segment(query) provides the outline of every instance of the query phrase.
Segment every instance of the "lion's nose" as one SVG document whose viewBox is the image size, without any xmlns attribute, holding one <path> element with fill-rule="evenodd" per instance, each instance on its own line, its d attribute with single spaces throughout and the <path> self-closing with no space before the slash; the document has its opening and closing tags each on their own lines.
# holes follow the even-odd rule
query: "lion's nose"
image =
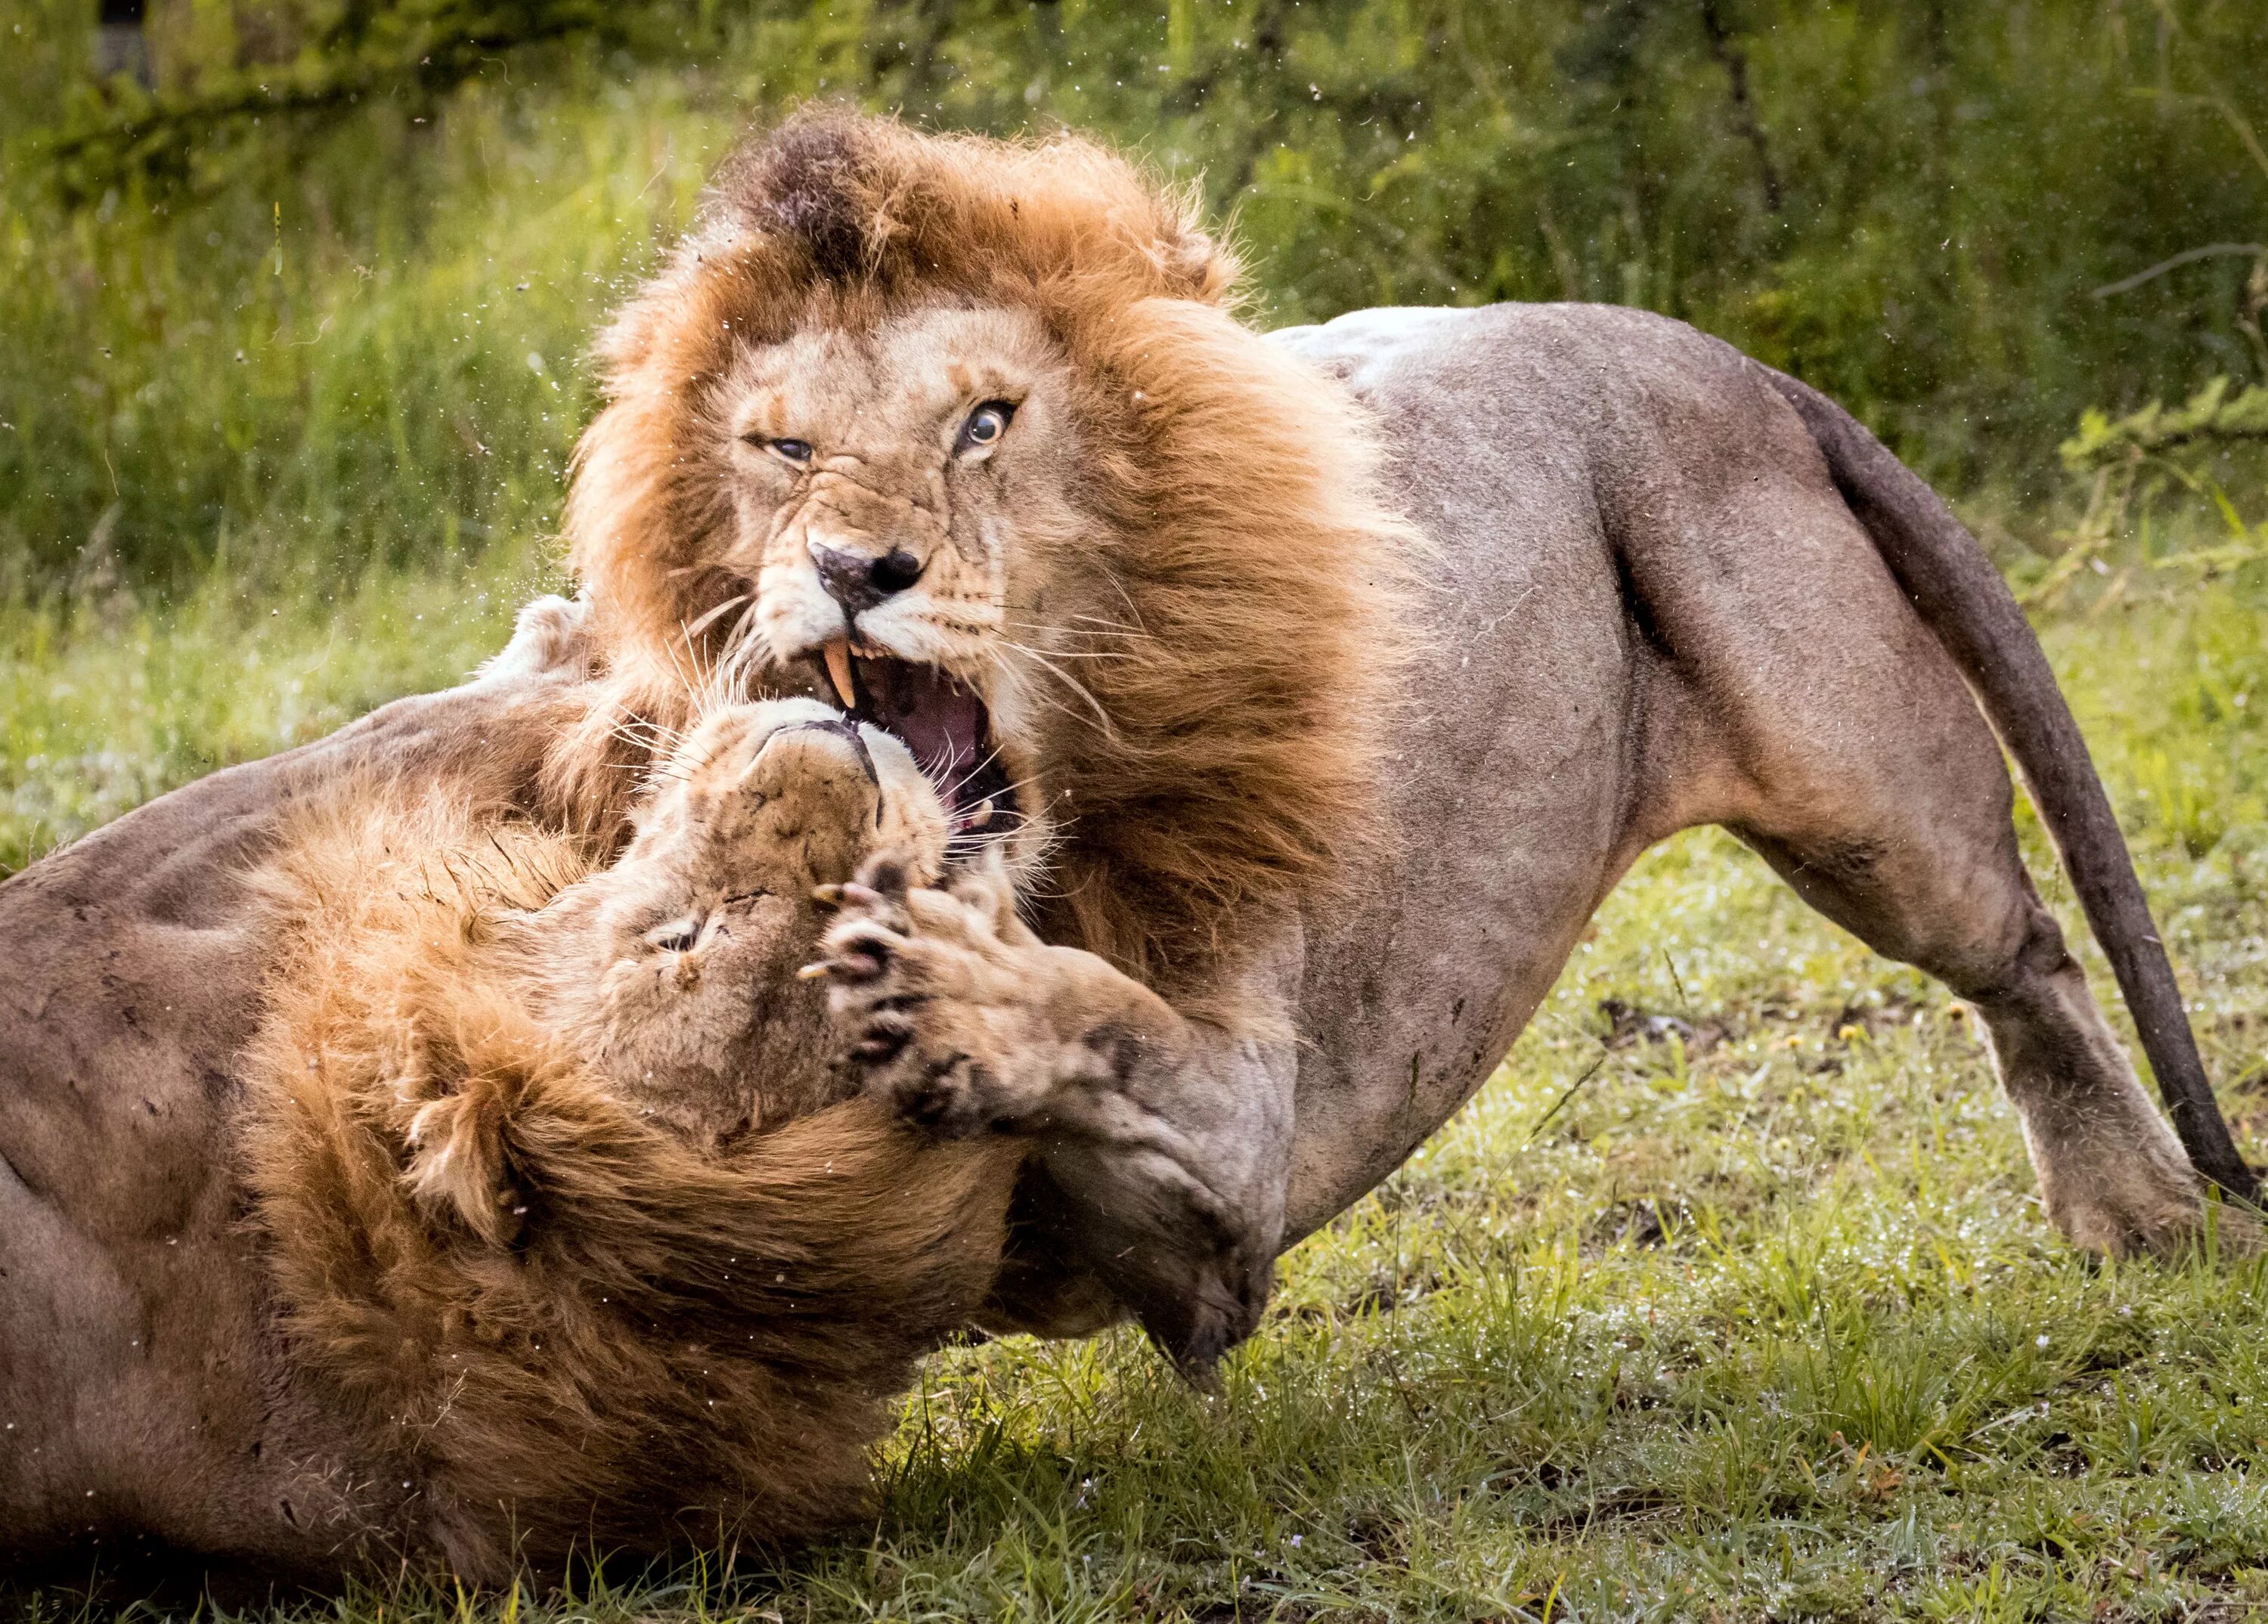
<svg viewBox="0 0 2268 1624">
<path fill-rule="evenodd" d="M 848 742 L 865 777 L 879 786 L 879 772 L 866 741 L 858 726 L 844 718 L 792 721 L 771 736 L 774 741 L 791 734 L 814 732 L 842 738 Z"/>
<path fill-rule="evenodd" d="M 807 547 L 824 587 L 849 615 L 853 616 L 914 585 L 924 571 L 923 560 L 902 549 L 877 557 L 812 541 Z"/>
</svg>

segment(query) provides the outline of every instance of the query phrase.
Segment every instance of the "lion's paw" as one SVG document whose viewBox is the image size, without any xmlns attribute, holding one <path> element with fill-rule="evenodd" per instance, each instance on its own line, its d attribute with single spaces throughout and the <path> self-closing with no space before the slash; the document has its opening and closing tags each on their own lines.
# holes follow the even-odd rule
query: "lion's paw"
<svg viewBox="0 0 2268 1624">
<path fill-rule="evenodd" d="M 1057 1235 L 1136 1315 L 1186 1376 L 1202 1384 L 1218 1356 L 1252 1331 L 1267 1295 L 1270 1249 L 1216 1188 L 1212 1155 L 1137 1077 L 1171 1074 L 1179 1063 L 1174 1015 L 1155 994 L 1091 954 L 1043 943 L 1017 919 L 1006 885 L 997 879 L 963 877 L 945 892 L 909 886 L 902 863 L 870 861 L 853 883 L 820 892 L 842 912 L 821 941 L 825 957 L 805 973 L 827 978 L 844 1063 L 904 1118 L 945 1136 L 1000 1132 L 1034 1136 L 1038 1161 L 1071 1216 Z"/>
<path fill-rule="evenodd" d="M 984 880 L 964 881 L 944 891 L 910 887 L 904 864 L 887 857 L 869 863 L 853 883 L 821 891 L 842 912 L 821 942 L 825 958 L 809 970 L 830 979 L 830 1008 L 844 1038 L 843 1057 L 871 1093 L 889 1102 L 902 1117 L 942 1135 L 958 1137 L 984 1131 L 1021 1132 L 1042 1126 L 1050 1098 L 1065 1081 L 1066 1059 L 1073 1074 L 1089 1070 L 1069 1055 L 1032 994 L 1046 979 L 1031 956 L 1047 951 L 1017 920 L 1000 887 Z"/>
<path fill-rule="evenodd" d="M 578 677 L 587 675 L 592 660 L 587 601 L 547 594 L 530 601 L 519 610 L 512 637 L 504 649 L 482 664 L 475 676 L 478 682 L 506 682 L 564 675 Z"/>
</svg>

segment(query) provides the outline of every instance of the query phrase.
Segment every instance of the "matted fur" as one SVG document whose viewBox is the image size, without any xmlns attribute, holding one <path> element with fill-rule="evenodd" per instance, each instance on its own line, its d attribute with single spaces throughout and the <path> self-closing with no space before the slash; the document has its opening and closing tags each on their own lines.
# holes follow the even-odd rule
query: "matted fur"
<svg viewBox="0 0 2268 1624">
<path fill-rule="evenodd" d="M 1233 312 L 1240 270 L 1233 252 L 1199 227 L 1193 202 L 1098 145 L 1067 137 L 1032 144 L 917 132 L 893 122 L 828 112 L 800 115 L 725 165 L 696 228 L 603 337 L 608 404 L 583 438 L 567 519 L 572 561 L 593 604 L 593 634 L 621 688 L 623 712 L 666 717 L 691 669 L 724 657 L 725 620 L 711 611 L 752 587 L 718 569 L 734 520 L 722 470 L 730 434 L 716 399 L 736 351 L 817 328 L 865 333 L 895 314 L 934 303 L 1006 306 L 1035 314 L 1076 377 L 1076 432 L 1088 455 L 1071 499 L 1087 520 L 1078 543 L 1011 556 L 1012 590 L 1061 628 L 1091 623 L 1133 653 L 1080 668 L 1094 706 L 1067 705 L 1031 746 L 1042 800 L 1065 825 L 1053 858 L 1057 932 L 1137 974 L 1196 992 L 1238 909 L 1278 902 L 1328 878 L 1381 829 L 1375 794 L 1410 535 L 1375 498 L 1373 446 L 1355 410 L 1332 384 L 1260 338 Z M 568 795 L 603 796 L 607 777 L 583 770 L 604 738 L 596 725 L 561 753 L 557 773 Z"/>
<path fill-rule="evenodd" d="M 531 1016 L 482 952 L 499 912 L 536 906 L 596 866 L 591 845 L 441 801 L 405 805 L 370 790 L 302 817 L 260 879 L 276 949 L 266 1020 L 246 1057 L 245 1170 L 291 1363 L 365 1446 L 344 1471 L 366 1484 L 342 1542 L 397 1547 L 473 1578 L 502 1579 L 520 1561 L 553 1572 L 571 1554 L 791 1539 L 840 1522 L 868 1495 L 869 1454 L 917 1356 L 970 1317 L 997 1270 L 1016 1148 L 1001 1141 L 930 1146 L 864 1099 L 836 1105 L 710 1153 L 648 1124 L 610 1096 Z"/>
</svg>

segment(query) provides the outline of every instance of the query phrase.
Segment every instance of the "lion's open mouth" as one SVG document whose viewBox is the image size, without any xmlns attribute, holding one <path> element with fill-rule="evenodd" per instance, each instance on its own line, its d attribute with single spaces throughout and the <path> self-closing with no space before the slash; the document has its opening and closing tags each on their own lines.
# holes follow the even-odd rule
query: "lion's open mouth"
<svg viewBox="0 0 2268 1624">
<path fill-rule="evenodd" d="M 825 647 L 819 658 L 823 688 L 837 696 L 853 718 L 880 727 L 902 740 L 946 804 L 955 834 L 1005 833 L 1019 818 L 1012 784 L 992 734 L 988 710 L 979 694 L 941 669 L 887 656 L 869 656 L 853 652 L 846 641 L 839 639 Z"/>
</svg>

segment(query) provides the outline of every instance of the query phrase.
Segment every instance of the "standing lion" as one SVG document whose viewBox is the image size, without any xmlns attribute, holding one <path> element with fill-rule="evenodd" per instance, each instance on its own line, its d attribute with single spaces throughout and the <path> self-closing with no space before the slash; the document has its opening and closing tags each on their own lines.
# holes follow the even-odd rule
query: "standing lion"
<svg viewBox="0 0 2268 1624">
<path fill-rule="evenodd" d="M 1019 889 L 1024 919 L 873 887 L 832 926 L 825 965 L 843 1062 L 927 1131 L 1025 1151 L 996 1309 L 1013 1323 L 1069 1332 L 1130 1310 L 1192 1370 L 1254 1328 L 1276 1253 L 1368 1191 L 1471 1095 L 1534 1011 L 1602 897 L 1647 845 L 1700 823 L 1729 827 L 1830 916 L 1978 1005 L 2054 1220 L 2079 1244 L 2113 1253 L 2178 1249 L 2198 1230 L 2205 1182 L 2256 1192 L 2216 1110 L 2112 814 L 2036 643 L 1999 579 L 1938 498 L 1831 402 L 1675 321 L 1579 305 L 1371 312 L 1265 337 L 1237 317 L 1238 264 L 1182 198 L 1089 143 L 1006 144 L 822 113 L 793 120 L 725 165 L 696 228 L 606 335 L 608 402 L 579 452 L 569 526 L 591 653 L 587 680 L 546 683 L 511 668 L 154 802 L 0 888 L 11 1015 L 0 1111 L 0 1343 L 8 1396 L 92 1459 L 89 1525 L 136 1527 L 136 1483 L 204 1469 L 212 1445 L 165 1422 L 271 1335 L 262 1304 L 232 1284 L 186 1310 L 188 1280 L 242 1278 L 235 1163 L 261 941 L 243 862 L 272 845 L 291 801 L 355 771 L 612 839 L 644 726 L 681 726 L 684 669 L 719 670 L 753 693 L 825 695 L 902 740 L 941 794 L 955 859 L 998 858 Z M 2122 986 L 2174 1116 L 2154 1111 L 2019 859 L 2002 742 L 2022 770 Z M 25 1473 L 24 1434 L 0 1434 L 0 1532 L 76 1490 Z M 269 1504 L 177 1538 L 204 1549 L 257 1545 L 283 1513 Z"/>
<path fill-rule="evenodd" d="M 2216 1108 L 2117 823 L 2038 645 L 1998 573 L 1931 491 L 1824 397 L 1675 321 L 1580 305 L 1367 312 L 1263 338 L 1236 319 L 1237 262 L 1179 197 L 1086 142 L 1015 144 L 820 114 L 795 120 L 725 164 L 700 225 L 606 335 L 609 403 L 584 439 L 569 523 L 593 627 L 632 713 L 666 712 L 666 672 L 691 657 L 829 694 L 905 737 L 954 800 L 965 838 L 1005 848 L 1045 948 L 938 935 L 880 912 L 839 927 L 861 971 L 836 996 L 880 1086 L 948 1131 L 1027 1132 L 1039 1145 L 1030 1202 L 1070 1214 L 1071 1277 L 1101 1282 L 1186 1363 L 1199 1367 L 1256 1324 L 1272 1257 L 1382 1179 L 1484 1081 L 1547 990 L 1596 905 L 1641 851 L 1696 823 L 1730 828 L 1815 905 L 1882 952 L 1925 968 L 1980 1008 L 2055 1222 L 2079 1244 L 2113 1254 L 2178 1248 L 2198 1229 L 2202 1184 L 2256 1192 Z M 2152 1110 L 2019 858 L 2001 742 L 2021 766 L 2128 1000 L 2174 1117 Z M 1072 1305 L 1034 1296 L 1034 1323 L 1062 1326 Z"/>
</svg>

